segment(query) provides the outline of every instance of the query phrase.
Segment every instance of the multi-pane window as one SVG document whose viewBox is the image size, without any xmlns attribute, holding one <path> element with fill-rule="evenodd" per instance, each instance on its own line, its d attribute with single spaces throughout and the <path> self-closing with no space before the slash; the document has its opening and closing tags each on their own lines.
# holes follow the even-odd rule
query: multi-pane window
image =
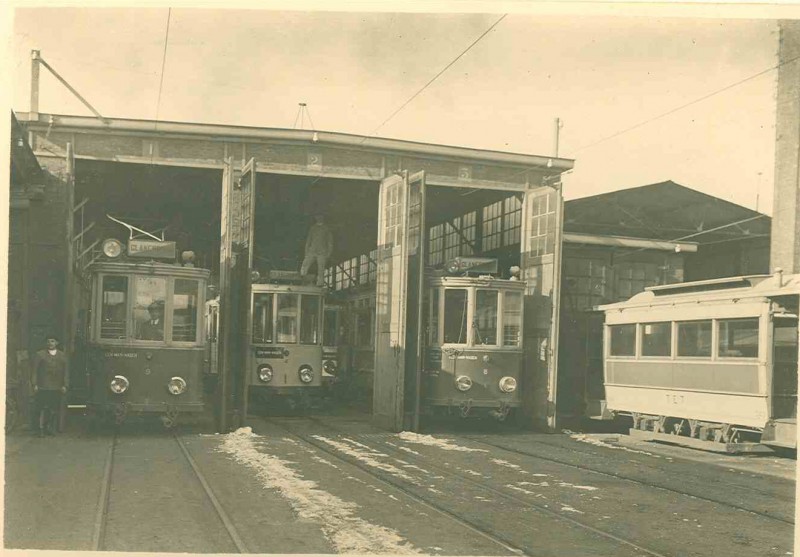
<svg viewBox="0 0 800 557">
<path fill-rule="evenodd" d="M 402 231 L 403 201 L 401 194 L 403 189 L 403 183 L 397 183 L 387 186 L 385 190 L 384 209 L 384 219 L 383 226 L 384 228 L 383 247 L 389 247 L 397 245 L 400 243 Z"/>
<path fill-rule="evenodd" d="M 504 293 L 503 314 L 503 346 L 510 346 L 519 347 L 521 343 L 522 305 L 522 292 L 510 292 L 508 291 Z"/>
<path fill-rule="evenodd" d="M 671 333 L 672 327 L 671 322 L 661 322 L 657 323 L 645 323 L 641 325 L 641 338 L 642 348 L 641 355 L 655 357 L 659 356 L 663 357 L 667 357 L 671 356 L 671 343 L 672 337 Z"/>
<path fill-rule="evenodd" d="M 503 245 L 507 246 L 519 243 L 521 238 L 522 206 L 521 196 L 514 195 L 503 200 Z"/>
<path fill-rule="evenodd" d="M 476 293 L 475 311 L 473 321 L 474 345 L 497 345 L 498 309 L 498 291 L 494 290 L 482 290 L 478 289 Z"/>
<path fill-rule="evenodd" d="M 477 232 L 476 221 L 476 212 L 474 211 L 455 218 L 447 222 L 444 231 L 444 261 L 448 261 L 459 256 L 472 254 Z"/>
<path fill-rule="evenodd" d="M 636 324 L 626 324 L 622 325 L 613 325 L 609 327 L 610 351 L 610 356 L 635 356 L 636 328 Z"/>
<path fill-rule="evenodd" d="M 550 192 L 544 195 L 533 197 L 529 204 L 530 212 L 528 236 L 529 241 L 528 252 L 532 257 L 542 256 L 554 253 L 555 249 L 557 196 L 555 192 Z"/>
<path fill-rule="evenodd" d="M 446 289 L 444 297 L 444 343 L 462 344 L 466 344 L 467 338 L 468 291 L 465 289 Z"/>
<path fill-rule="evenodd" d="M 439 265 L 443 263 L 444 224 L 438 224 L 430 228 L 429 233 L 429 238 L 428 261 L 429 265 Z"/>
<path fill-rule="evenodd" d="M 726 358 L 754 358 L 758 356 L 759 331 L 759 318 L 749 318 L 747 319 L 727 319 L 718 321 L 718 336 L 719 340 L 718 351 L 718 356 Z"/>
<path fill-rule="evenodd" d="M 269 343 L 273 342 L 273 294 L 269 293 L 256 293 L 254 296 L 253 319 L 252 342 L 257 344 L 262 343 Z"/>
<path fill-rule="evenodd" d="M 484 207 L 483 210 L 483 229 L 482 244 L 484 251 L 490 251 L 501 247 L 503 238 L 503 201 L 501 200 Z"/>
<path fill-rule="evenodd" d="M 126 317 L 127 307 L 128 278 L 124 276 L 104 276 L 102 282 L 102 289 L 100 337 L 104 339 L 125 339 L 127 330 L 127 321 Z"/>
<path fill-rule="evenodd" d="M 608 300 L 607 292 L 609 269 L 608 265 L 604 260 L 575 257 L 569 257 L 564 260 L 565 301 L 570 309 L 574 311 L 587 310 Z"/>
<path fill-rule="evenodd" d="M 616 296 L 617 300 L 625 300 L 636 294 L 643 292 L 646 287 L 660 284 L 660 271 L 659 266 L 653 263 L 637 262 L 620 264 L 615 267 L 616 285 Z"/>
<path fill-rule="evenodd" d="M 174 282 L 173 305 L 172 340 L 178 342 L 195 342 L 197 335 L 197 327 L 199 292 L 199 286 L 197 280 L 179 279 L 176 278 Z"/>
<path fill-rule="evenodd" d="M 711 357 L 712 329 L 712 322 L 709 320 L 702 321 L 682 322 L 677 323 L 677 355 L 684 357 Z"/>
</svg>

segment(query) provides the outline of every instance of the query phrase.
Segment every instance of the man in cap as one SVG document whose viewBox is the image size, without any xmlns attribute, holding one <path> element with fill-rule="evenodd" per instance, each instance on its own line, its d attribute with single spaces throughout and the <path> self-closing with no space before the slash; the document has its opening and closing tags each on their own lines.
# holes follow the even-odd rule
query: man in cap
<svg viewBox="0 0 800 557">
<path fill-rule="evenodd" d="M 54 435 L 58 427 L 58 419 L 61 403 L 61 398 L 67 389 L 67 358 L 63 351 L 58 350 L 58 340 L 56 334 L 49 334 L 46 339 L 46 348 L 37 352 L 34 361 L 32 379 L 36 405 L 36 415 L 38 416 L 39 436 Z"/>
<path fill-rule="evenodd" d="M 319 213 L 315 215 L 315 222 L 311 227 L 308 234 L 305 246 L 305 255 L 301 267 L 301 275 L 306 276 L 312 264 L 316 263 L 317 278 L 316 282 L 318 286 L 324 286 L 324 272 L 327 260 L 330 256 L 333 250 L 333 237 L 330 229 L 324 222 L 324 216 Z"/>
<path fill-rule="evenodd" d="M 164 304 L 163 300 L 156 300 L 148 306 L 148 311 L 150 319 L 142 325 L 138 338 L 142 340 L 164 340 Z"/>
</svg>

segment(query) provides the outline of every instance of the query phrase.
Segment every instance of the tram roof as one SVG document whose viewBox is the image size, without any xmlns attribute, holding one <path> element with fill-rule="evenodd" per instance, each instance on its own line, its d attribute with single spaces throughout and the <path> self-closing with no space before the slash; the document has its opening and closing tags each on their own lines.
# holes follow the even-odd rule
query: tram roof
<svg viewBox="0 0 800 557">
<path fill-rule="evenodd" d="M 197 267 L 190 267 L 172 263 L 153 261 L 97 261 L 91 264 L 89 268 L 92 272 L 101 272 L 127 274 L 140 274 L 164 276 L 172 276 L 190 278 L 203 278 L 208 279 L 210 275 L 210 270 Z"/>
<path fill-rule="evenodd" d="M 94 117 L 69 115 L 17 112 L 17 118 L 29 124 L 51 125 L 55 123 L 61 130 L 82 131 L 99 131 L 126 134 L 142 134 L 164 136 L 198 136 L 216 139 L 239 140 L 275 140 L 310 144 L 346 147 L 368 151 L 394 152 L 519 165 L 544 168 L 554 173 L 570 170 L 574 165 L 573 159 L 481 149 L 327 131 L 261 127 L 236 125 L 118 118 L 106 118 L 104 122 Z"/>
<path fill-rule="evenodd" d="M 685 300 L 693 298 L 708 300 L 741 299 L 761 297 L 772 297 L 786 295 L 800 295 L 800 274 L 785 274 L 777 273 L 773 275 L 752 275 L 679 283 L 650 287 L 626 301 L 598 306 L 600 310 L 606 311 L 625 308 L 667 304 L 678 299 Z"/>
</svg>

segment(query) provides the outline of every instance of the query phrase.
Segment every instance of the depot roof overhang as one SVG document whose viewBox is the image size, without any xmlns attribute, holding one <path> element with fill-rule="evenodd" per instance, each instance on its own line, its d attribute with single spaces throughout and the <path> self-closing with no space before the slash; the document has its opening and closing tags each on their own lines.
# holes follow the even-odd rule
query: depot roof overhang
<svg viewBox="0 0 800 557">
<path fill-rule="evenodd" d="M 573 169 L 574 160 L 562 158 L 434 144 L 378 137 L 357 135 L 335 132 L 196 123 L 110 118 L 102 121 L 94 117 L 48 114 L 39 113 L 35 115 L 23 112 L 17 114 L 19 120 L 25 122 L 27 126 L 57 126 L 60 131 L 102 131 L 114 133 L 165 136 L 199 136 L 203 138 L 230 141 L 276 141 L 344 147 L 368 151 L 389 152 L 401 154 L 413 154 L 478 162 L 539 168 L 550 174 L 557 174 Z"/>
</svg>

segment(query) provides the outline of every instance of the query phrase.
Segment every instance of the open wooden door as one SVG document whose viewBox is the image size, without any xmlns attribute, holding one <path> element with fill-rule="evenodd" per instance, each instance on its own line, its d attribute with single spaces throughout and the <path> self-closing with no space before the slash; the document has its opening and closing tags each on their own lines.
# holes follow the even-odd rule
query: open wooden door
<svg viewBox="0 0 800 557">
<path fill-rule="evenodd" d="M 556 398 L 562 228 L 563 224 L 563 200 L 560 180 L 558 176 L 544 180 L 542 186 L 535 186 L 526 191 L 523 206 L 523 221 L 521 247 L 522 278 L 526 281 L 525 300 L 525 373 L 522 379 L 523 413 L 532 425 L 552 430 L 556 429 Z"/>
<path fill-rule="evenodd" d="M 237 230 L 234 240 L 237 254 L 234 270 L 236 288 L 233 302 L 238 317 L 236 343 L 237 352 L 236 365 L 236 395 L 237 405 L 241 418 L 241 424 L 245 425 L 247 420 L 249 391 L 247 377 L 247 352 L 249 344 L 248 334 L 248 325 L 251 321 L 250 310 L 251 286 L 251 271 L 253 267 L 255 197 L 256 199 L 256 162 L 252 157 L 243 167 L 236 184 L 238 193 L 235 197 L 237 204 L 237 218 L 234 225 Z"/>
<path fill-rule="evenodd" d="M 417 428 L 419 412 L 419 376 L 422 345 L 419 341 L 424 267 L 425 229 L 425 180 L 424 173 L 416 173 L 410 180 L 406 171 L 386 177 L 381 183 L 379 202 L 376 297 L 375 358 L 373 392 L 373 418 L 376 424 L 392 431 Z"/>
<path fill-rule="evenodd" d="M 216 401 L 216 412 L 217 430 L 221 433 L 227 433 L 234 426 L 231 414 L 231 369 L 233 369 L 231 358 L 234 351 L 231 344 L 234 337 L 230 326 L 235 322 L 231 306 L 232 290 L 231 282 L 233 245 L 232 240 L 231 212 L 234 175 L 232 156 L 224 159 L 222 182 L 221 201 L 220 259 L 219 282 L 219 331 L 218 344 L 219 372 Z"/>
</svg>

